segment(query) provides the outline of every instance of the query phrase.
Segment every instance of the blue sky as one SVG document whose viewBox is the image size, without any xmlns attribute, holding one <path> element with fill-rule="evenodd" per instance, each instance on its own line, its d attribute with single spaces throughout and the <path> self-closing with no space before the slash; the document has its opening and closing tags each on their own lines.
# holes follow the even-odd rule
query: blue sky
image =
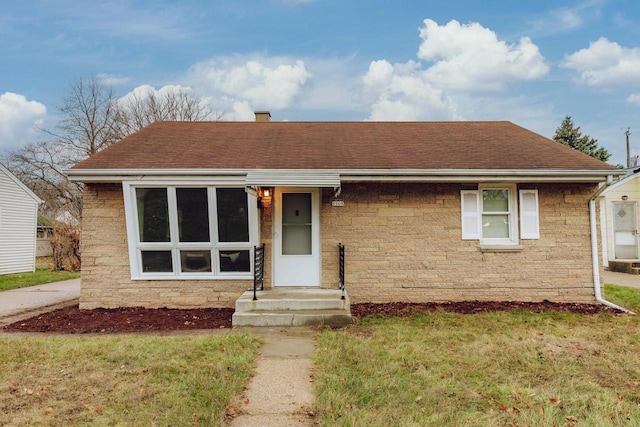
<svg viewBox="0 0 640 427">
<path fill-rule="evenodd" d="M 95 2 L 68 0 L 27 0 L 4 2 L 0 16 L 0 155 L 42 137 L 37 127 L 54 127 L 63 93 L 73 81 L 94 75 L 121 97 L 150 90 L 161 91 L 176 86 L 188 88 L 204 98 L 213 111 L 223 112 L 225 120 L 253 120 L 253 110 L 271 110 L 272 120 L 423 120 L 508 120 L 551 138 L 566 114 L 572 116 L 575 124 L 613 153 L 612 163 L 626 163 L 624 131 L 630 127 L 632 154 L 640 154 L 640 7 L 636 0 L 530 1 L 489 1 L 451 0 L 446 2 L 361 0 L 287 0 L 145 1 L 119 0 Z"/>
</svg>

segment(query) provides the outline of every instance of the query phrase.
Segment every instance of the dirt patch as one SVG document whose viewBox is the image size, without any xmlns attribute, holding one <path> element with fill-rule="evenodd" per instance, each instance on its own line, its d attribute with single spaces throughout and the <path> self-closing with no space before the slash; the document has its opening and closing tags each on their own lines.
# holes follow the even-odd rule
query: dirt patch
<svg viewBox="0 0 640 427">
<path fill-rule="evenodd" d="M 176 309 L 161 308 L 157 309 L 131 308 L 80 310 L 77 305 L 42 314 L 7 325 L 3 329 L 7 331 L 73 333 L 155 332 L 183 330 L 230 328 L 234 309 L 230 308 Z M 546 310 L 550 310 L 583 314 L 596 314 L 602 312 L 616 314 L 620 312 L 603 305 L 543 302 L 494 302 L 467 301 L 463 302 L 433 303 L 391 303 L 379 304 L 367 303 L 351 305 L 352 317 L 361 318 L 371 315 L 403 316 L 440 310 L 465 314 L 500 311 L 524 310 L 537 313 Z"/>
<path fill-rule="evenodd" d="M 491 301 L 471 301 L 432 303 L 408 303 L 402 302 L 378 304 L 369 303 L 355 304 L 351 305 L 352 316 L 359 318 L 372 314 L 387 316 L 405 316 L 427 312 L 444 311 L 465 314 L 470 314 L 486 312 L 509 311 L 523 310 L 536 313 L 548 310 L 562 312 L 570 312 L 578 314 L 594 314 L 605 312 L 616 314 L 621 314 L 622 312 L 601 304 L 558 303 L 545 300 L 541 302 Z"/>
<path fill-rule="evenodd" d="M 149 332 L 162 331 L 231 328 L 231 319 L 234 309 L 230 308 L 174 309 L 161 308 L 151 309 L 137 307 L 129 308 L 81 310 L 75 305 L 35 316 L 31 318 L 6 325 L 3 329 L 9 331 L 37 332 L 79 333 Z"/>
</svg>

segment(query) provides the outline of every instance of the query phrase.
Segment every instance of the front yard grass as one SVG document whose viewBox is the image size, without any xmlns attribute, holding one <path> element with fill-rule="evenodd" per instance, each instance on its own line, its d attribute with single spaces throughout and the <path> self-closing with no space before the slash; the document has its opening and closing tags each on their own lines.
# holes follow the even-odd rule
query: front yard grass
<svg viewBox="0 0 640 427">
<path fill-rule="evenodd" d="M 606 300 L 638 313 L 640 313 L 640 290 L 635 288 L 628 287 L 609 284 L 605 284 L 604 296 Z"/>
<path fill-rule="evenodd" d="M 51 271 L 45 268 L 37 268 L 35 272 L 22 273 L 5 275 L 0 276 L 0 291 L 2 291 L 43 284 L 59 281 L 73 279 L 80 277 L 80 272 L 58 271 Z"/>
<path fill-rule="evenodd" d="M 590 315 L 550 312 L 538 314 L 522 311 L 464 315 L 442 312 L 417 315 L 406 318 L 386 318 L 372 316 L 342 330 L 324 330 L 319 334 L 315 359 L 315 383 L 318 409 L 323 425 L 340 426 L 412 426 L 451 425 L 524 426 L 544 425 L 575 426 L 640 425 L 640 321 L 637 317 L 606 314 Z M 621 304 L 631 296 L 625 291 Z M 640 297 L 640 291 L 632 290 L 631 295 Z"/>
<path fill-rule="evenodd" d="M 100 426 L 200 425 L 215 426 L 224 425 L 224 406 L 241 391 L 244 383 L 249 378 L 259 343 L 258 338 L 248 335 L 201 336 L 154 336 L 122 335 L 105 337 L 33 336 L 26 337 L 6 336 L 0 339 L 0 425 L 27 426 L 91 425 Z"/>
</svg>

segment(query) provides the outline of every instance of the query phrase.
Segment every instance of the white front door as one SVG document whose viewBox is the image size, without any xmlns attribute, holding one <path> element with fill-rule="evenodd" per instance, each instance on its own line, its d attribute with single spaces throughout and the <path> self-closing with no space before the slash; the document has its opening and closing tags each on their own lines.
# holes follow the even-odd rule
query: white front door
<svg viewBox="0 0 640 427">
<path fill-rule="evenodd" d="M 614 221 L 613 219 L 614 235 L 614 246 L 615 259 L 638 259 L 638 243 L 637 236 L 638 230 L 636 212 L 637 207 L 635 202 L 614 202 L 613 207 Z"/>
<path fill-rule="evenodd" d="M 276 188 L 274 196 L 274 234 L 273 238 L 274 256 L 274 286 L 320 286 L 320 228 L 319 224 L 320 198 L 319 188 Z"/>
</svg>

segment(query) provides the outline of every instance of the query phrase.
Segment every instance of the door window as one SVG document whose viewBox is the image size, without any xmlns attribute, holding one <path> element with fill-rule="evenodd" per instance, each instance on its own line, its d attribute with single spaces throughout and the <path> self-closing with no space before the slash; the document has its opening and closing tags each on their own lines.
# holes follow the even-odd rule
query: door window
<svg viewBox="0 0 640 427">
<path fill-rule="evenodd" d="M 282 198 L 282 255 L 312 255 L 312 198 L 310 193 L 283 193 Z"/>
</svg>

